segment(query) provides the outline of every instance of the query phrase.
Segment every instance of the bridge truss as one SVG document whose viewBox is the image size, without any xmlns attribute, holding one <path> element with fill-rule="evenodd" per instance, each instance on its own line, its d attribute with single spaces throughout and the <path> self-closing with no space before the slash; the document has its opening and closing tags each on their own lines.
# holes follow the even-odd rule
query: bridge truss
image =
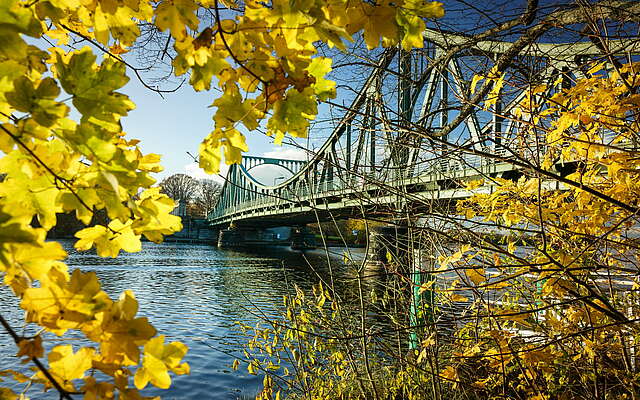
<svg viewBox="0 0 640 400">
<path fill-rule="evenodd" d="M 517 178 L 530 166 L 539 165 L 545 142 L 544 135 L 520 135 L 522 120 L 514 117 L 518 105 L 531 89 L 545 84 L 542 95 L 546 98 L 585 74 L 585 63 L 602 55 L 602 47 L 590 42 L 557 44 L 520 41 L 508 42 L 489 40 L 480 41 L 463 35 L 426 30 L 424 48 L 409 53 L 392 49 L 386 51 L 323 146 L 305 161 L 299 161 L 245 156 L 241 164 L 231 166 L 218 204 L 208 217 L 212 225 L 222 227 L 235 223 L 255 223 L 265 226 L 292 225 L 350 216 L 379 216 L 384 218 L 418 205 L 423 210 L 449 206 L 453 200 L 468 197 L 472 192 L 465 189 L 465 182 L 480 177 Z M 252 177 L 251 169 L 264 164 L 278 165 L 290 171 L 292 177 L 269 186 Z M 490 75 L 493 68 L 504 71 L 504 82 L 508 82 L 496 96 L 490 85 L 471 87 L 475 75 Z M 638 54 L 638 42 L 621 40 L 604 43 L 610 54 Z M 489 192 L 493 189 L 490 181 L 475 192 Z M 491 111 L 486 110 L 489 103 L 493 103 Z"/>
</svg>

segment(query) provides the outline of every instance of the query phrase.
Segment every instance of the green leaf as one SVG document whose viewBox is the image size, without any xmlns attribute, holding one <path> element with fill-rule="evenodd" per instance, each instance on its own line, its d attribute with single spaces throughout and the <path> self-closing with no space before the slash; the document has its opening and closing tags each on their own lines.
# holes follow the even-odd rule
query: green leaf
<svg viewBox="0 0 640 400">
<path fill-rule="evenodd" d="M 14 0 L 3 0 L 0 4 L 0 34 L 11 33 L 22 33 L 33 37 L 37 37 L 42 34 L 41 23 L 35 17 L 31 8 L 25 7 L 24 3 Z"/>
<path fill-rule="evenodd" d="M 312 86 L 314 92 L 320 101 L 323 101 L 329 98 L 335 98 L 336 96 L 335 82 L 324 78 L 331 70 L 332 58 L 316 57 L 311 62 L 307 69 L 310 75 L 315 78 L 315 82 Z"/>
<path fill-rule="evenodd" d="M 307 87 L 301 92 L 294 88 L 289 89 L 285 99 L 276 102 L 274 108 L 274 114 L 267 124 L 268 134 L 275 136 L 275 142 L 279 145 L 287 132 L 296 137 L 306 137 L 308 132 L 309 120 L 313 120 L 317 113 L 317 103 L 313 92 L 313 88 Z"/>
<path fill-rule="evenodd" d="M 190 0 L 176 0 L 166 1 L 160 3 L 156 9 L 155 25 L 162 31 L 169 29 L 172 36 L 177 39 L 183 38 L 186 34 L 185 26 L 195 30 L 198 26 L 198 19 L 194 12 L 198 9 L 198 4 Z"/>
<path fill-rule="evenodd" d="M 106 59 L 99 67 L 95 62 L 96 58 L 89 46 L 73 53 L 68 59 L 58 54 L 56 64 L 57 75 L 64 90 L 73 96 L 73 104 L 83 116 L 81 120 L 95 123 L 112 132 L 117 132 L 121 130 L 119 123 L 120 117 L 124 116 L 135 107 L 127 96 L 114 91 L 125 85 L 129 80 L 126 73 L 124 64 L 111 58 Z"/>
</svg>

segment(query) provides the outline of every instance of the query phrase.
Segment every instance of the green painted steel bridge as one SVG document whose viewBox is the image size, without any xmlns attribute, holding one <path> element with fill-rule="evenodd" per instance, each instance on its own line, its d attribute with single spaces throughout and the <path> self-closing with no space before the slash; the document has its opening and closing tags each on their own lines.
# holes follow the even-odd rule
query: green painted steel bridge
<svg viewBox="0 0 640 400">
<path fill-rule="evenodd" d="M 466 36 L 429 30 L 425 34 L 425 47 L 410 53 L 391 50 L 385 52 L 320 150 L 308 154 L 306 161 L 244 156 L 241 164 L 231 166 L 218 203 L 207 219 L 214 228 L 226 228 L 231 224 L 258 227 L 289 226 L 361 215 L 389 217 L 395 212 L 419 211 L 423 209 L 447 211 L 457 200 L 471 195 L 464 182 L 482 177 L 501 177 L 514 180 L 530 167 L 539 163 L 539 156 L 544 150 L 545 138 L 519 135 L 520 125 L 511 118 L 517 106 L 531 88 L 543 84 L 547 86 L 542 96 L 549 96 L 584 75 L 584 62 L 601 56 L 599 47 L 587 42 L 564 44 L 544 44 L 534 40 L 509 42 L 472 40 Z M 491 113 L 477 106 L 492 95 L 487 91 L 474 91 L 471 85 L 474 74 L 488 74 L 493 66 L 504 66 L 505 80 L 516 84 L 502 90 Z M 252 176 L 255 167 L 275 165 L 288 171 L 291 176 L 282 182 L 266 185 Z M 638 54 L 638 41 L 612 41 L 605 44 L 612 54 Z M 489 180 L 474 192 L 490 192 L 493 188 Z"/>
</svg>

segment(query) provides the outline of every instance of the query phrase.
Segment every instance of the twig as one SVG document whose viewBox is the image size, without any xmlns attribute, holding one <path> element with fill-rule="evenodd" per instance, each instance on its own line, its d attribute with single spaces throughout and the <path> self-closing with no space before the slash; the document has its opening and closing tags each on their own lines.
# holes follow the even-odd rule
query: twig
<svg viewBox="0 0 640 400">
<path fill-rule="evenodd" d="M 58 391 L 61 399 L 73 400 L 74 399 L 70 396 L 70 392 L 66 391 L 57 381 L 37 357 L 30 357 L 31 360 Z M 0 324 L 12 338 L 17 346 L 23 338 L 19 336 L 1 314 L 0 317 Z"/>
</svg>

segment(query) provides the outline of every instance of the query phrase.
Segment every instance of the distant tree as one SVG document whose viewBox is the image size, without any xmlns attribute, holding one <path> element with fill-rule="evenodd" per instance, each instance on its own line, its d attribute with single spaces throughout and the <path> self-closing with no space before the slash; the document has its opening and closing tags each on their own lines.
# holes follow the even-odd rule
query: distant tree
<svg viewBox="0 0 640 400">
<path fill-rule="evenodd" d="M 199 181 L 199 192 L 195 200 L 195 204 L 199 213 L 205 217 L 212 211 L 220 195 L 222 189 L 221 185 L 212 180 L 204 179 Z"/>
<path fill-rule="evenodd" d="M 79 220 L 74 212 L 60 213 L 56 214 L 56 225 L 48 232 L 47 237 L 50 238 L 73 238 L 75 233 L 87 226 L 108 225 L 110 221 L 107 214 L 106 210 L 102 209 L 96 211 L 88 224 L 86 224 Z"/>
<path fill-rule="evenodd" d="M 166 178 L 160 183 L 161 191 L 176 201 L 181 201 L 187 204 L 194 201 L 199 192 L 200 185 L 198 181 L 190 176 L 183 174 L 175 174 Z"/>
</svg>

